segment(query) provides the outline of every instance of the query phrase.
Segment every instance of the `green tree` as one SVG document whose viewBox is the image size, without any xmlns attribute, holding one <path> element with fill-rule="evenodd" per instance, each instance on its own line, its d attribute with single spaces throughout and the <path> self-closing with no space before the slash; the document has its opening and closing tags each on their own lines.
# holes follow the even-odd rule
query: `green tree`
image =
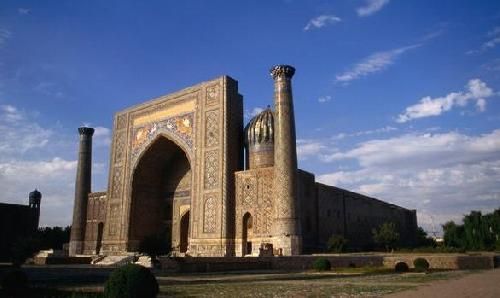
<svg viewBox="0 0 500 298">
<path fill-rule="evenodd" d="M 344 251 L 345 247 L 348 242 L 347 238 L 346 240 L 342 235 L 333 235 L 328 239 L 327 246 L 328 251 L 333 252 L 340 253 Z"/>
<path fill-rule="evenodd" d="M 40 240 L 41 249 L 62 249 L 64 243 L 68 243 L 70 239 L 70 227 L 68 226 L 64 228 L 55 226 L 57 227 L 45 227 L 39 228 L 37 232 L 37 236 Z"/>
<path fill-rule="evenodd" d="M 442 225 L 442 226 L 444 234 L 444 237 L 443 235 L 445 245 L 449 247 L 459 248 L 463 248 L 465 247 L 464 236 L 464 229 L 462 225 L 458 225 L 454 222 L 453 221 L 449 221 Z"/>
<path fill-rule="evenodd" d="M 373 240 L 378 244 L 385 247 L 386 251 L 389 251 L 395 247 L 399 240 L 399 234 L 397 231 L 396 225 L 392 222 L 385 222 L 380 226 L 378 230 L 373 228 L 372 232 L 373 236 Z"/>
<path fill-rule="evenodd" d="M 419 247 L 435 247 L 436 245 L 436 243 L 434 239 L 430 237 L 428 237 L 428 235 L 422 227 L 418 227 L 416 231 L 416 246 Z"/>
<path fill-rule="evenodd" d="M 464 216 L 463 223 L 464 221 L 465 239 L 466 249 L 477 250 L 485 250 L 485 234 L 483 222 L 482 215 L 480 211 L 471 211 L 469 215 Z"/>
</svg>

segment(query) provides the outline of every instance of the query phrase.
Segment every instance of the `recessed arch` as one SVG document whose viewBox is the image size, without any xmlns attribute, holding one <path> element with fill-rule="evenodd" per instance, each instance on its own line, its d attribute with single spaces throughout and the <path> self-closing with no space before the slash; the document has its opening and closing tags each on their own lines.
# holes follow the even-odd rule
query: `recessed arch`
<svg viewBox="0 0 500 298">
<path fill-rule="evenodd" d="M 188 249 L 189 235 L 189 229 L 190 213 L 188 209 L 181 217 L 180 222 L 179 240 L 180 239 L 179 249 L 180 253 L 186 253 Z"/>
<path fill-rule="evenodd" d="M 192 191 L 192 182 L 191 165 L 188 154 L 177 143 L 163 135 L 159 135 L 141 152 L 131 175 L 130 223 L 128 229 L 128 251 L 136 251 L 143 240 L 149 237 L 158 236 L 165 241 L 165 245 L 175 250 L 179 250 L 180 232 L 178 227 L 180 223 L 180 217 L 178 213 L 190 206 Z"/>
<path fill-rule="evenodd" d="M 253 218 L 251 214 L 252 213 L 246 212 L 243 217 L 242 241 L 242 252 L 243 256 L 247 255 L 251 255 L 253 250 L 252 246 L 252 242 L 251 240 L 253 236 Z"/>
<path fill-rule="evenodd" d="M 149 141 L 145 143 L 140 151 L 133 160 L 131 168 L 134 172 L 142 158 L 155 143 L 160 139 L 166 139 L 172 142 L 181 149 L 184 153 L 188 160 L 190 165 L 194 164 L 192 163 L 193 159 L 191 150 L 180 138 L 173 134 L 166 132 L 160 132 L 153 138 Z"/>
</svg>

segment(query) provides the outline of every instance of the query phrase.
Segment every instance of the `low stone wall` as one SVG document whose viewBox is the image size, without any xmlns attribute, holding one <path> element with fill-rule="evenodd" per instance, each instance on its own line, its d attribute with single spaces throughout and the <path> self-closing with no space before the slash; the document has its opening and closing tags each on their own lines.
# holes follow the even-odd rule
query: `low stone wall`
<svg viewBox="0 0 500 298">
<path fill-rule="evenodd" d="M 456 269 L 454 270 L 463 269 L 494 269 L 494 256 L 478 256 L 456 255 L 402 255 L 400 256 L 388 256 L 384 257 L 384 267 L 394 267 L 397 262 L 405 262 L 411 268 L 413 268 L 413 261 L 417 258 L 425 258 L 429 263 L 431 269 Z"/>
<path fill-rule="evenodd" d="M 435 269 L 494 269 L 494 255 L 487 255 L 472 256 L 464 255 L 369 255 L 365 256 L 341 255 L 319 255 L 313 256 L 302 256 L 276 257 L 200 257 L 170 258 L 164 257 L 159 259 L 162 265 L 162 270 L 173 272 L 207 272 L 230 271 L 261 270 L 283 270 L 287 271 L 300 270 L 308 270 L 312 269 L 314 261 L 318 258 L 325 258 L 329 260 L 333 268 L 358 267 L 379 267 L 394 268 L 395 264 L 399 262 L 406 262 L 411 269 L 413 266 L 413 260 L 419 257 L 425 258 L 430 264 L 430 268 Z"/>
<path fill-rule="evenodd" d="M 325 258 L 329 260 L 333 268 L 360 267 L 379 267 L 383 266 L 383 256 L 345 256 L 319 255 L 317 256 L 302 256 L 280 257 L 275 257 L 271 259 L 272 265 L 272 269 L 281 270 L 308 270 L 313 268 L 314 261 L 319 258 Z"/>
<path fill-rule="evenodd" d="M 39 265 L 60 264 L 90 264 L 93 258 L 89 257 L 52 257 L 48 256 L 50 257 L 37 257 L 33 258 L 33 260 L 34 264 Z"/>
<path fill-rule="evenodd" d="M 174 272 L 212 272 L 229 271 L 252 270 L 267 270 L 272 269 L 272 265 L 271 260 L 275 258 L 243 257 L 181 257 L 175 258 L 161 257 L 160 261 L 163 270 Z"/>
</svg>

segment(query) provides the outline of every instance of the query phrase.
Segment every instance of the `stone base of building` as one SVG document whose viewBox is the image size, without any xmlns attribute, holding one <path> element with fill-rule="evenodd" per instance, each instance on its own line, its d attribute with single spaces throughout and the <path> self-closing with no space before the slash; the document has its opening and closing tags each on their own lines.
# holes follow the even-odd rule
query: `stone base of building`
<svg viewBox="0 0 500 298">
<path fill-rule="evenodd" d="M 69 244 L 69 256 L 74 256 L 83 254 L 84 249 L 84 241 L 70 241 Z"/>
<path fill-rule="evenodd" d="M 278 256 L 289 256 L 300 255 L 302 250 L 302 237 L 297 235 L 285 235 L 281 236 L 275 237 L 274 236 L 275 250 L 277 249 L 278 251 Z"/>
<path fill-rule="evenodd" d="M 191 239 L 189 242 L 188 250 L 186 251 L 186 255 L 197 257 L 229 257 L 234 256 L 234 241 L 231 239 Z"/>
</svg>

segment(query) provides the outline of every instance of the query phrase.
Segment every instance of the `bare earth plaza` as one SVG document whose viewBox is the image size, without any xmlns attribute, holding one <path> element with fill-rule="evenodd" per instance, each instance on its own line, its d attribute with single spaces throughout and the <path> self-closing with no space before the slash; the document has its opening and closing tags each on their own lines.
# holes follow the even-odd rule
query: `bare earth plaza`
<svg viewBox="0 0 500 298">
<path fill-rule="evenodd" d="M 82 297 L 131 298 L 176 297 L 487 297 L 500 298 L 500 1 L 478 0 L 318 0 L 230 1 L 225 0 L 143 1 L 0 0 L 0 298 Z"/>
</svg>

